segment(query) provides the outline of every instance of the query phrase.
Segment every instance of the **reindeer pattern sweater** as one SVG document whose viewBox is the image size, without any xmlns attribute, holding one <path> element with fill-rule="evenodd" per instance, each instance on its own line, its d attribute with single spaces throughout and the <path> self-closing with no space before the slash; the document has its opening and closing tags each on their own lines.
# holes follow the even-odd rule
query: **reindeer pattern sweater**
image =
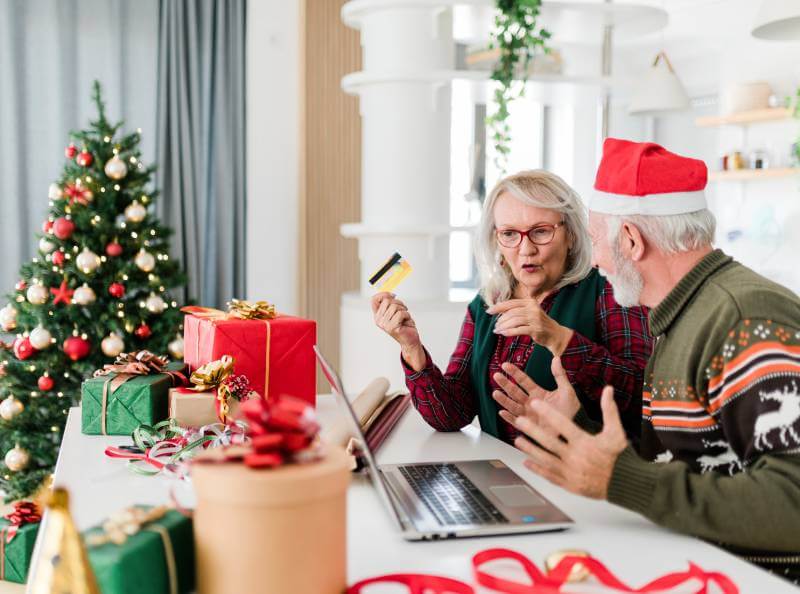
<svg viewBox="0 0 800 594">
<path fill-rule="evenodd" d="M 760 276 L 717 250 L 705 257 L 650 314 L 650 329 L 657 342 L 644 376 L 642 440 L 639 453 L 628 447 L 617 460 L 609 487 L 609 501 L 646 515 L 658 524 L 715 542 L 768 568 L 794 578 L 800 575 L 800 338 L 800 299 L 791 291 Z"/>
</svg>

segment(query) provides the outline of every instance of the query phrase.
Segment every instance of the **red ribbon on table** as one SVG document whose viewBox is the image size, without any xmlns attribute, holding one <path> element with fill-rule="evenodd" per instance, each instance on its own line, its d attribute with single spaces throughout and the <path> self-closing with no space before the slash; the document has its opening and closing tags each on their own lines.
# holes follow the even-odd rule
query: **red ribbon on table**
<svg viewBox="0 0 800 594">
<path fill-rule="evenodd" d="M 35 503 L 27 501 L 19 501 L 14 504 L 14 510 L 3 517 L 11 523 L 0 530 L 0 580 L 5 580 L 5 548 L 7 544 L 11 543 L 20 528 L 26 524 L 33 524 L 41 521 L 41 513 L 38 507 Z"/>
<path fill-rule="evenodd" d="M 731 579 L 719 572 L 708 572 L 691 562 L 687 571 L 670 573 L 656 579 L 639 588 L 633 588 L 618 579 L 598 560 L 592 557 L 565 556 L 546 574 L 542 572 L 526 556 L 508 549 L 497 548 L 481 551 L 472 557 L 473 573 L 478 584 L 491 590 L 505 594 L 557 594 L 568 580 L 575 566 L 580 565 L 601 584 L 627 593 L 646 593 L 667 590 L 693 580 L 699 582 L 695 594 L 707 594 L 709 584 L 714 583 L 723 594 L 739 594 L 739 589 Z M 361 594 L 364 587 L 376 583 L 394 583 L 406 585 L 410 594 L 423 594 L 429 590 L 437 594 L 474 594 L 474 589 L 466 583 L 444 577 L 415 574 L 393 574 L 363 580 L 349 587 L 346 594 Z M 508 560 L 518 562 L 528 575 L 529 583 L 519 582 L 496 576 L 483 569 L 484 564 L 499 560 Z"/>
</svg>

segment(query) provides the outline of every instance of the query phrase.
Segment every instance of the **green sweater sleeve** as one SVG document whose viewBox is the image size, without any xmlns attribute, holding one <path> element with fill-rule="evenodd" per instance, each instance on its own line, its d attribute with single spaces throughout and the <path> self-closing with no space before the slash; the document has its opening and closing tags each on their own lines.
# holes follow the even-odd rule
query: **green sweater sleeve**
<svg viewBox="0 0 800 594">
<path fill-rule="evenodd" d="M 695 473 L 684 462 L 652 463 L 644 460 L 629 446 L 617 459 L 609 485 L 608 498 L 610 502 L 639 513 L 660 525 L 681 532 L 730 546 L 779 552 L 800 552 L 800 471 L 800 454 L 762 455 L 744 471 L 731 476 L 715 472 Z"/>
</svg>

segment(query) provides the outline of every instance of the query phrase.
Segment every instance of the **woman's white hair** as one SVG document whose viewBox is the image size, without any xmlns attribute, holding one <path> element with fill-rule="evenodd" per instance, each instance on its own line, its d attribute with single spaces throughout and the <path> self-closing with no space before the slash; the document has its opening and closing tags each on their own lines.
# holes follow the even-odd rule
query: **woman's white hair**
<svg viewBox="0 0 800 594">
<path fill-rule="evenodd" d="M 525 204 L 556 211 L 562 213 L 570 248 L 567 259 L 565 272 L 554 288 L 558 289 L 581 280 L 589 273 L 591 266 L 591 248 L 588 232 L 586 211 L 577 193 L 557 175 L 543 170 L 527 170 L 505 177 L 498 182 L 485 201 L 475 247 L 475 252 L 481 282 L 480 294 L 488 305 L 504 301 L 512 297 L 517 281 L 508 267 L 503 265 L 497 242 L 493 209 L 499 196 L 505 192 Z"/>
<path fill-rule="evenodd" d="M 697 250 L 713 244 L 716 227 L 716 221 L 714 216 L 707 208 L 692 213 L 672 215 L 604 215 L 606 223 L 609 242 L 614 247 L 618 245 L 619 232 L 624 221 L 628 222 L 637 227 L 647 240 L 655 244 L 663 253 L 672 254 Z"/>
</svg>

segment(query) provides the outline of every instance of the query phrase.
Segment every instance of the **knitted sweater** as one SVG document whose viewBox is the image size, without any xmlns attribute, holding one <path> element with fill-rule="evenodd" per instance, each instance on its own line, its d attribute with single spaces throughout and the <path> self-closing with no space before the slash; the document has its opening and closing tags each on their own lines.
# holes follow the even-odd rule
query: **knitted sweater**
<svg viewBox="0 0 800 594">
<path fill-rule="evenodd" d="M 650 328 L 657 341 L 644 378 L 642 440 L 639 453 L 628 447 L 616 461 L 608 491 L 609 501 L 642 514 L 661 525 L 715 542 L 764 566 L 795 578 L 800 575 L 800 299 L 793 292 L 760 276 L 717 250 L 700 261 L 650 314 Z"/>
</svg>

